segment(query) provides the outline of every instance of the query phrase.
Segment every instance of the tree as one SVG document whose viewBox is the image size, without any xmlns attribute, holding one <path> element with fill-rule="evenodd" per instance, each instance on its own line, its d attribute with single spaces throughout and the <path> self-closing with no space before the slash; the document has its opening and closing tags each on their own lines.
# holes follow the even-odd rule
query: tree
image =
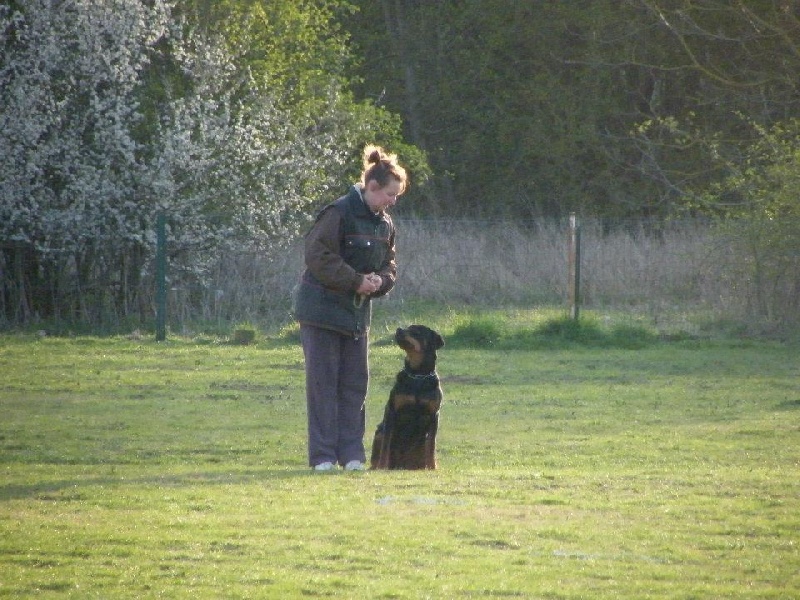
<svg viewBox="0 0 800 600">
<path fill-rule="evenodd" d="M 343 169 L 330 174 L 341 181 L 351 181 L 359 175 L 361 150 L 366 143 L 379 142 L 397 152 L 411 171 L 415 183 L 424 183 L 430 171 L 424 154 L 403 139 L 400 117 L 375 102 L 375 98 L 356 100 L 351 89 L 356 82 L 356 68 L 362 59 L 353 53 L 350 35 L 344 26 L 358 9 L 348 0 L 220 0 L 179 0 L 178 7 L 196 29 L 218 35 L 234 58 L 232 62 L 240 73 L 245 73 L 250 84 L 261 94 L 266 94 L 292 121 L 293 125 L 308 135 L 334 139 L 349 157 Z"/>
<path fill-rule="evenodd" d="M 728 175 L 728 167 L 741 161 L 757 137 L 748 121 L 765 128 L 800 115 L 796 73 L 800 67 L 800 24 L 796 3 L 779 0 L 752 2 L 712 0 L 686 0 L 675 2 L 640 0 L 643 21 L 648 22 L 661 47 L 669 50 L 641 52 L 625 61 L 629 68 L 651 72 L 653 100 L 642 114 L 632 137 L 643 159 L 638 165 L 630 164 L 645 178 L 659 182 L 662 189 L 671 190 L 674 205 L 679 207 L 695 195 Z"/>
<path fill-rule="evenodd" d="M 750 312 L 777 321 L 787 322 L 800 316 L 800 201 L 797 194 L 800 184 L 800 119 L 791 119 L 768 128 L 750 122 L 757 139 L 745 150 L 743 159 L 735 161 L 723 161 L 727 177 L 710 187 L 708 191 L 696 197 L 703 210 L 717 215 L 720 228 L 737 242 L 729 246 L 729 251 L 736 253 L 739 277 L 736 287 L 752 290 L 747 296 Z"/>
<path fill-rule="evenodd" d="M 91 323 L 114 323 L 125 315 L 144 320 L 150 313 L 155 214 L 162 211 L 168 216 L 172 275 L 201 282 L 207 267 L 225 248 L 268 247 L 295 236 L 313 205 L 338 193 L 346 158 L 357 150 L 376 123 L 391 123 L 382 113 L 351 128 L 355 117 L 337 100 L 337 79 L 328 77 L 328 88 L 302 91 L 306 103 L 293 114 L 284 90 L 277 90 L 255 70 L 236 62 L 253 48 L 237 46 L 217 32 L 198 30 L 191 21 L 178 19 L 162 0 L 75 0 L 71 2 L 31 1 L 1 7 L 0 118 L 0 267 L 3 273 L 0 319 L 17 322 L 38 318 L 63 318 Z M 267 60 L 259 72 L 270 73 Z"/>
<path fill-rule="evenodd" d="M 10 7 L 0 8 L 3 54 L 0 76 L 1 107 L 0 148 L 4 158 L 0 167 L 0 231 L 6 267 L 4 284 L 5 316 L 24 319 L 67 311 L 88 312 L 90 303 L 100 302 L 101 292 L 95 284 L 123 283 L 111 273 L 117 271 L 121 245 L 141 237 L 144 231 L 130 220 L 140 214 L 132 201 L 140 168 L 136 161 L 137 144 L 129 132 L 139 119 L 135 97 L 136 82 L 148 59 L 144 48 L 151 47 L 166 31 L 165 9 L 159 2 L 150 10 L 136 3 L 104 2 L 55 3 L 33 0 L 12 11 Z M 73 304 L 67 307 L 58 305 L 69 287 L 73 287 Z"/>
<path fill-rule="evenodd" d="M 357 88 L 361 98 L 381 95 L 387 106 L 403 115 L 407 136 L 428 152 L 435 176 L 431 194 L 438 202 L 418 202 L 418 209 L 458 210 L 495 215 L 506 213 L 519 217 L 580 212 L 608 217 L 643 216 L 666 217 L 681 209 L 693 194 L 725 176 L 707 151 L 712 146 L 733 160 L 753 140 L 752 131 L 732 116 L 743 113 L 765 126 L 800 114 L 796 74 L 800 68 L 800 26 L 797 3 L 784 0 L 735 1 L 721 0 L 620 0 L 533 2 L 506 0 L 383 0 L 378 3 L 361 0 L 350 30 L 364 57 L 364 83 Z"/>
<path fill-rule="evenodd" d="M 412 0 L 385 0 L 380 3 L 360 2 L 361 12 L 353 24 L 354 38 L 366 57 L 381 57 L 373 63 L 367 59 L 360 93 L 368 98 L 385 86 L 384 102 L 393 110 L 403 114 L 409 139 L 427 151 L 435 176 L 431 192 L 419 209 L 443 212 L 455 209 L 475 214 L 512 215 L 520 219 L 584 209 L 611 212 L 620 203 L 629 211 L 633 185 L 625 187 L 614 171 L 613 153 L 608 153 L 609 138 L 623 125 L 619 116 L 627 99 L 611 71 L 596 68 L 585 56 L 597 52 L 603 30 L 627 18 L 606 8 L 584 3 L 524 3 L 501 0 L 419 2 Z"/>
</svg>

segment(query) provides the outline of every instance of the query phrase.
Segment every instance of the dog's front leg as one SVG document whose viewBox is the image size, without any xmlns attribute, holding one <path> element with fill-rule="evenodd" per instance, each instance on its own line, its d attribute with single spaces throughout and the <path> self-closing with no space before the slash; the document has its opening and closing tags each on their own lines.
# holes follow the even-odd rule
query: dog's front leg
<svg viewBox="0 0 800 600">
<path fill-rule="evenodd" d="M 431 424 L 427 433 L 425 444 L 425 468 L 433 470 L 437 469 L 436 458 L 436 440 L 438 431 L 439 415 L 437 411 L 432 417 Z"/>
<path fill-rule="evenodd" d="M 395 411 L 389 407 L 385 414 L 383 423 L 384 425 L 380 448 L 379 456 L 377 466 L 378 469 L 389 469 L 391 462 L 390 460 L 392 439 L 394 430 L 395 420 Z"/>
<path fill-rule="evenodd" d="M 382 421 L 376 429 L 373 440 L 371 453 L 370 464 L 372 469 L 377 469 L 379 464 L 383 444 L 384 434 L 384 424 Z"/>
</svg>

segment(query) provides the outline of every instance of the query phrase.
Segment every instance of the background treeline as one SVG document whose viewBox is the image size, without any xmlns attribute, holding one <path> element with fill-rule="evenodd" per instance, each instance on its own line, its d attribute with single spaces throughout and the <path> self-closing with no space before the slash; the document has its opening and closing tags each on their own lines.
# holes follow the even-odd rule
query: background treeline
<svg viewBox="0 0 800 600">
<path fill-rule="evenodd" d="M 354 45 L 363 59 L 357 91 L 403 116 L 407 139 L 427 152 L 434 175 L 415 209 L 446 214 L 461 211 L 519 216 L 561 215 L 571 211 L 607 216 L 662 216 L 715 204 L 708 194 L 723 182 L 739 201 L 746 192 L 729 181 L 748 169 L 747 150 L 774 125 L 797 133 L 796 119 L 800 114 L 797 74 L 800 70 L 800 4 L 788 1 L 674 0 L 615 0 L 538 2 L 531 0 L 384 0 L 358 2 L 360 9 L 350 21 Z"/>
<path fill-rule="evenodd" d="M 796 74 L 800 65 L 800 6 L 787 0 L 753 2 L 626 0 L 536 2 L 509 0 L 87 0 L 17 0 L 0 6 L 0 327 L 43 321 L 105 328 L 152 321 L 156 213 L 168 215 L 170 288 L 180 314 L 234 319 L 264 317 L 286 299 L 282 290 L 265 291 L 265 303 L 252 300 L 262 287 L 255 274 L 279 269 L 283 281 L 292 281 L 297 271 L 295 240 L 317 208 L 340 194 L 357 175 L 360 147 L 373 140 L 398 152 L 411 171 L 413 185 L 395 213 L 408 223 L 439 223 L 423 228 L 439 254 L 462 264 L 443 249 L 474 255 L 467 244 L 447 244 L 476 234 L 468 223 L 445 225 L 447 218 L 491 219 L 502 224 L 491 230 L 508 243 L 460 266 L 458 280 L 439 277 L 438 299 L 459 299 L 468 283 L 470 301 L 502 299 L 511 302 L 557 301 L 559 284 L 547 279 L 534 297 L 513 290 L 521 275 L 495 280 L 513 254 L 540 239 L 529 223 L 558 223 L 571 211 L 597 224 L 600 243 L 620 229 L 641 231 L 631 240 L 646 245 L 677 239 L 662 233 L 690 216 L 714 241 L 704 248 L 728 248 L 692 276 L 695 283 L 714 279 L 711 306 L 739 307 L 738 315 L 784 323 L 797 321 L 800 290 L 800 200 L 800 98 Z M 415 281 L 415 255 L 408 256 L 408 289 L 431 290 Z M 620 299 L 590 283 L 591 299 Z M 656 303 L 649 292 L 631 303 Z M 643 261 L 636 269 L 653 273 L 653 265 Z M 663 305 L 676 300 L 664 289 Z M 260 262 L 245 270 L 240 260 Z"/>
</svg>

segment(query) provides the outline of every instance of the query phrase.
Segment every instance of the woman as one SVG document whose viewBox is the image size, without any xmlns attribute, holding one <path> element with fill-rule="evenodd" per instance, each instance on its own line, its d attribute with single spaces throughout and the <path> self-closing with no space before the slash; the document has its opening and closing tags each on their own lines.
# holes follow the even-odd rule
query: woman
<svg viewBox="0 0 800 600">
<path fill-rule="evenodd" d="M 369 377 L 368 356 L 368 334 L 371 316 L 371 299 L 387 294 L 394 287 L 396 276 L 394 225 L 386 210 L 394 205 L 407 186 L 407 175 L 394 156 L 375 146 L 367 146 L 364 151 L 364 168 L 360 182 L 354 185 L 347 194 L 322 209 L 305 240 L 305 266 L 295 300 L 295 317 L 299 321 L 305 361 L 308 422 L 308 464 L 318 471 L 330 471 L 341 465 L 347 470 L 364 470 L 365 454 L 363 440 L 366 422 L 365 403 Z"/>
</svg>

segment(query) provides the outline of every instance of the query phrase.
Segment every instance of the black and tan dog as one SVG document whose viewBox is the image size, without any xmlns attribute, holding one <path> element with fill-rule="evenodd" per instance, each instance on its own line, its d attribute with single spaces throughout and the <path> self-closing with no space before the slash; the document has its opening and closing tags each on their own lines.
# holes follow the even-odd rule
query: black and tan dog
<svg viewBox="0 0 800 600">
<path fill-rule="evenodd" d="M 398 373 L 386 405 L 383 421 L 377 426 L 372 446 L 371 469 L 435 469 L 437 465 L 436 456 L 436 440 L 439 422 L 439 412 L 443 396 L 436 368 L 437 352 L 444 344 L 444 340 L 436 331 L 421 325 L 412 325 L 406 329 L 398 328 L 395 335 L 395 341 L 406 353 L 404 369 Z"/>
</svg>

